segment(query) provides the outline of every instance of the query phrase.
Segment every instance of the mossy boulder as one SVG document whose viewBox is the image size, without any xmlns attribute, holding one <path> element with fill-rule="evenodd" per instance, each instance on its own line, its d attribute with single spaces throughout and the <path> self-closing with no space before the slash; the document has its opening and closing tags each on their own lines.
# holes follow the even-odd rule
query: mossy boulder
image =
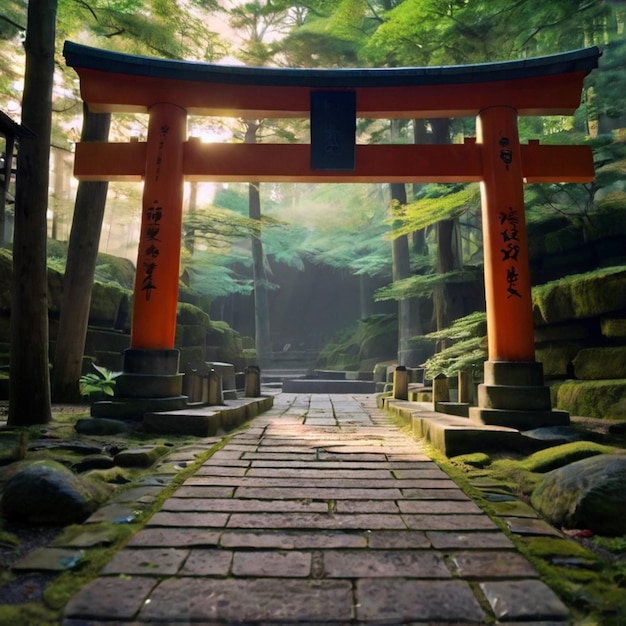
<svg viewBox="0 0 626 626">
<path fill-rule="evenodd" d="M 560 527 L 592 530 L 596 534 L 611 536 L 626 535 L 626 516 L 624 516 L 624 503 L 626 499 L 626 455 L 609 454 L 597 456 L 580 460 L 548 473 L 536 487 L 531 496 L 532 505 L 554 525 Z"/>
<path fill-rule="evenodd" d="M 577 319 L 583 319 L 601 316 L 613 312 L 623 310 L 626 302 L 626 267 L 606 268 L 585 274 L 570 276 L 563 279 L 545 284 L 533 290 L 533 301 L 535 325 L 552 324 Z"/>
<path fill-rule="evenodd" d="M 568 380 L 553 386 L 553 399 L 555 405 L 558 409 L 568 411 L 571 415 L 576 415 L 607 419 L 624 419 L 626 415 L 626 379 L 618 380 L 602 380 L 590 381 Z"/>
<path fill-rule="evenodd" d="M 626 346 L 612 346 L 610 347 L 604 347 L 586 348 L 579 351 L 573 361 L 575 378 L 583 380 L 626 379 Z"/>
<path fill-rule="evenodd" d="M 112 488 L 107 484 L 77 475 L 60 463 L 48 460 L 39 460 L 31 462 L 23 462 L 6 484 L 2 499 L 2 515 L 8 519 L 33 524 L 65 525 L 71 523 L 81 523 L 95 511 L 111 494 Z"/>
<path fill-rule="evenodd" d="M 584 458 L 614 452 L 613 448 L 592 442 L 584 441 L 577 441 L 564 444 L 539 451 L 531 455 L 519 463 L 520 467 L 528 471 L 533 472 L 544 473 L 569 464 Z"/>
</svg>

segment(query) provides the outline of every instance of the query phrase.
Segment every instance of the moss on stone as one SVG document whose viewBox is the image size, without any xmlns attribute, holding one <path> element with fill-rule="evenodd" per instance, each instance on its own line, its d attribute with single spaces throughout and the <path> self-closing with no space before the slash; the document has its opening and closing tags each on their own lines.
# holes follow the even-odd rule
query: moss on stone
<svg viewBox="0 0 626 626">
<path fill-rule="evenodd" d="M 622 310 L 626 301 L 626 267 L 622 266 L 603 268 L 587 273 L 570 276 L 533 288 L 533 304 L 536 324 L 550 324 L 572 320 L 595 317 Z"/>
<path fill-rule="evenodd" d="M 177 309 L 177 323 L 183 326 L 202 326 L 208 331 L 211 326 L 211 321 L 209 315 L 199 308 L 191 304 L 179 302 Z"/>
<path fill-rule="evenodd" d="M 626 379 L 619 380 L 607 380 L 587 381 L 569 380 L 561 383 L 556 391 L 556 408 L 567 411 L 571 414 L 606 419 L 623 419 L 626 414 Z"/>
<path fill-rule="evenodd" d="M 581 349 L 573 360 L 574 371 L 576 379 L 589 380 L 618 379 L 626 379 L 626 346 L 608 346 L 604 347 L 597 347 Z"/>
<path fill-rule="evenodd" d="M 578 342 L 568 342 L 566 343 L 550 344 L 536 348 L 536 360 L 542 363 L 544 376 L 548 378 L 553 378 L 557 377 L 562 378 L 567 377 L 572 375 L 572 362 L 580 350 L 584 348 L 585 344 Z"/>
<path fill-rule="evenodd" d="M 604 337 L 611 338 L 626 338 L 626 318 L 606 318 L 601 320 L 601 332 Z"/>
<path fill-rule="evenodd" d="M 583 546 L 570 539 L 542 536 L 523 537 L 523 543 L 537 556 L 544 557 L 561 557 L 580 558 L 591 563 L 597 563 L 602 560 L 592 552 Z"/>
<path fill-rule="evenodd" d="M 39 603 L 27 603 L 29 604 L 9 605 L 0 605 L 0 624 L 12 624 L 16 625 L 21 624 L 25 625 L 50 626 L 57 626 L 59 623 L 59 616 L 58 611 L 51 610 L 43 604 Z"/>
<path fill-rule="evenodd" d="M 480 452 L 476 453 L 460 455 L 451 458 L 452 462 L 463 465 L 468 465 L 472 467 L 481 468 L 488 467 L 491 463 L 491 458 L 487 454 Z"/>
<path fill-rule="evenodd" d="M 518 462 L 520 467 L 531 472 L 535 472 L 544 473 L 582 459 L 601 454 L 608 454 L 614 452 L 613 448 L 592 442 L 584 441 L 577 441 L 549 448 L 536 452 L 525 459 Z"/>
</svg>

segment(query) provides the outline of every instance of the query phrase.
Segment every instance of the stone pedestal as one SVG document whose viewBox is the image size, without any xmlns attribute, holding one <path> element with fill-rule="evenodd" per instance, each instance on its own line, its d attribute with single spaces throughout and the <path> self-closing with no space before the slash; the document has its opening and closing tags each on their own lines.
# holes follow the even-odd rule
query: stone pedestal
<svg viewBox="0 0 626 626">
<path fill-rule="evenodd" d="M 534 361 L 523 362 L 487 361 L 484 367 L 484 384 L 478 385 L 478 407 L 470 407 L 469 416 L 472 421 L 483 424 L 504 426 L 521 430 L 526 430 L 548 426 L 569 425 L 569 413 L 562 411 L 551 410 L 550 390 L 544 386 L 542 364 Z"/>
<path fill-rule="evenodd" d="M 187 396 L 182 395 L 183 374 L 178 372 L 179 362 L 179 351 L 175 349 L 130 349 L 125 351 L 123 373 L 117 378 L 115 396 L 111 401 L 97 402 L 91 406 L 91 415 L 95 417 L 111 417 L 135 419 L 140 418 L 148 411 L 176 410 L 184 408 L 187 403 Z"/>
</svg>

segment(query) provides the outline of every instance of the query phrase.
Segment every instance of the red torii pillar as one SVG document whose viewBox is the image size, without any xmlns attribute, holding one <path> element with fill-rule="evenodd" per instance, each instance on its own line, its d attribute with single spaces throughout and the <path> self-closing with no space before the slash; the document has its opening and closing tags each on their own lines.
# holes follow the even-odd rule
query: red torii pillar
<svg viewBox="0 0 626 626">
<path fill-rule="evenodd" d="M 534 59 L 450 68 L 403 68 L 396 70 L 281 70 L 274 68 L 237 68 L 145 58 L 94 49 L 66 42 L 64 52 L 68 64 L 79 72 L 83 97 L 94 112 L 149 112 L 148 142 L 77 144 L 74 174 L 84 180 L 144 180 L 142 232 L 139 246 L 131 347 L 125 354 L 124 371 L 117 389 L 124 395 L 150 399 L 149 408 L 176 408 L 181 401 L 182 375 L 178 373 L 178 351 L 174 349 L 180 244 L 183 180 L 290 182 L 481 182 L 489 356 L 485 369 L 485 382 L 478 390 L 479 406 L 469 410 L 472 420 L 522 429 L 569 422 L 568 413 L 551 410 L 549 390 L 543 386 L 542 364 L 535 362 L 533 322 L 523 196 L 523 182 L 587 182 L 593 179 L 593 160 L 589 146 L 540 146 L 538 142 L 519 145 L 517 115 L 571 115 L 579 105 L 583 77 L 597 65 L 597 47 Z M 393 118 L 477 116 L 477 140 L 453 145 L 353 145 L 355 160 L 348 172 L 312 168 L 310 145 L 208 144 L 185 140 L 186 114 L 225 115 L 253 118 L 298 118 L 310 116 L 312 91 L 351 92 L 356 102 L 356 115 L 366 118 Z"/>
<path fill-rule="evenodd" d="M 469 408 L 472 420 L 488 424 L 505 425 L 520 429 L 569 423 L 569 415 L 565 412 L 551 410 L 550 390 L 544 386 L 542 364 L 535 361 L 534 331 L 530 273 L 524 203 L 522 161 L 519 141 L 517 111 L 509 107 L 495 106 L 480 111 L 477 120 L 477 140 L 482 152 L 483 179 L 481 183 L 485 292 L 488 336 L 488 359 L 484 368 L 484 383 L 478 386 L 478 407 Z"/>
</svg>

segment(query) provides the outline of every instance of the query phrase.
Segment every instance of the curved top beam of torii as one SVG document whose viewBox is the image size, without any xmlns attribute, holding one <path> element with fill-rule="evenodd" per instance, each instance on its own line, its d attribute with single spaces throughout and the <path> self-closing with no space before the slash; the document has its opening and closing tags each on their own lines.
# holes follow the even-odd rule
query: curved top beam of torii
<svg viewBox="0 0 626 626">
<path fill-rule="evenodd" d="M 474 116 L 481 110 L 495 104 L 514 108 L 521 115 L 570 115 L 579 107 L 583 78 L 598 65 L 600 50 L 594 47 L 541 57 L 511 61 L 452 66 L 395 68 L 305 69 L 246 67 L 161 59 L 118 53 L 66 42 L 63 50 L 67 64 L 75 69 L 81 80 L 81 95 L 93 112 L 145 112 L 156 102 L 171 102 L 194 114 L 256 118 L 309 117 L 310 91 L 314 89 L 352 90 L 356 92 L 357 116 L 365 118 L 413 118 Z"/>
</svg>

